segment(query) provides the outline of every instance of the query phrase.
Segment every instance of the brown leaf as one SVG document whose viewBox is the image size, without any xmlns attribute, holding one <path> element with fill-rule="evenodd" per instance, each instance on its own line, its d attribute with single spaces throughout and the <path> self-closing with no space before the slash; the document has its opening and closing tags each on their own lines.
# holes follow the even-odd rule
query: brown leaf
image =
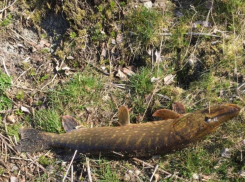
<svg viewBox="0 0 245 182">
<path fill-rule="evenodd" d="M 170 75 L 167 75 L 164 79 L 164 83 L 165 85 L 169 85 L 173 83 L 174 81 L 174 79 L 176 75 L 168 74 Z"/>
</svg>

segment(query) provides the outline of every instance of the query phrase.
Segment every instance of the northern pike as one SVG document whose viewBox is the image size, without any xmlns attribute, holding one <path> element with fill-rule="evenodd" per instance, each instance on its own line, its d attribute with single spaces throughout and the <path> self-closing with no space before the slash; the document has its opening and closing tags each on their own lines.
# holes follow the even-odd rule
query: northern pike
<svg viewBox="0 0 245 182">
<path fill-rule="evenodd" d="M 182 115 L 175 118 L 138 124 L 127 124 L 116 127 L 102 127 L 82 129 L 78 129 L 62 134 L 57 134 L 39 131 L 40 130 L 24 128 L 20 130 L 21 140 L 16 147 L 17 150 L 23 152 L 33 152 L 53 148 L 65 148 L 72 149 L 84 154 L 98 154 L 109 153 L 113 151 L 129 156 L 145 157 L 159 154 L 163 154 L 183 148 L 194 142 L 198 141 L 207 135 L 212 133 L 223 123 L 238 115 L 240 108 L 234 104 L 224 104 Z"/>
</svg>

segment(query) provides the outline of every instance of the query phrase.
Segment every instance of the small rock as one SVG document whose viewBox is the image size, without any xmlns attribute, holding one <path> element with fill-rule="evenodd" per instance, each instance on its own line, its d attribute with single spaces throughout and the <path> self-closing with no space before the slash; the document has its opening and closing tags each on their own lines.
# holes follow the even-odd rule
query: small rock
<svg viewBox="0 0 245 182">
<path fill-rule="evenodd" d="M 124 177 L 124 181 L 130 181 L 130 176 L 127 174 L 125 174 Z"/>
<path fill-rule="evenodd" d="M 15 165 L 11 168 L 11 172 L 18 171 L 20 169 Z"/>
<path fill-rule="evenodd" d="M 27 107 L 21 106 L 21 110 L 26 113 L 30 113 L 29 114 L 31 113 L 29 109 Z"/>
<path fill-rule="evenodd" d="M 65 58 L 68 60 L 74 60 L 74 57 L 73 56 L 69 56 Z"/>
<path fill-rule="evenodd" d="M 147 1 L 149 2 L 144 2 L 144 6 L 148 9 L 152 8 L 153 4 L 151 1 Z"/>
<path fill-rule="evenodd" d="M 141 171 L 137 169 L 136 171 L 135 169 L 135 173 L 137 176 L 140 175 Z"/>
<path fill-rule="evenodd" d="M 151 80 L 152 83 L 156 82 L 160 79 L 158 78 L 152 77 Z"/>
<path fill-rule="evenodd" d="M 230 148 L 225 148 L 221 154 L 222 157 L 229 158 L 231 157 L 231 153 L 229 149 Z"/>
<path fill-rule="evenodd" d="M 165 85 L 169 85 L 174 82 L 174 79 L 176 75 L 168 74 L 170 75 L 167 75 L 164 79 L 164 83 Z"/>
<path fill-rule="evenodd" d="M 192 176 L 193 179 L 195 180 L 199 180 L 199 175 L 196 173 L 195 172 Z"/>
<path fill-rule="evenodd" d="M 245 144 L 245 140 L 244 138 L 242 142 L 243 144 L 244 146 Z"/>
<path fill-rule="evenodd" d="M 16 122 L 15 117 L 14 115 L 9 115 L 6 117 L 6 121 L 9 123 L 13 123 L 12 124 Z"/>
<path fill-rule="evenodd" d="M 245 171 L 243 169 L 241 172 L 240 170 L 238 174 L 243 177 L 245 177 Z"/>
<path fill-rule="evenodd" d="M 14 176 L 11 176 L 10 178 L 10 182 L 18 182 L 18 178 Z"/>
<path fill-rule="evenodd" d="M 161 181 L 160 180 L 160 176 L 157 172 L 156 174 L 155 172 L 154 177 L 155 182 Z"/>
</svg>

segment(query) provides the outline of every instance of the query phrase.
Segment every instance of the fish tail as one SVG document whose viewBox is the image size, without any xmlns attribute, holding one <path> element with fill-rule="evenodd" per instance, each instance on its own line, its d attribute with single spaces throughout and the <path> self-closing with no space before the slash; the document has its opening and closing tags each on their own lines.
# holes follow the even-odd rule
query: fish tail
<svg viewBox="0 0 245 182">
<path fill-rule="evenodd" d="M 34 129 L 24 128 L 23 128 L 19 130 L 19 131 L 21 138 L 20 142 L 15 147 L 16 150 L 20 152 L 29 152 L 33 153 L 33 152 L 45 150 L 50 148 L 51 140 L 50 142 L 51 137 L 48 136 L 51 134 Z"/>
</svg>

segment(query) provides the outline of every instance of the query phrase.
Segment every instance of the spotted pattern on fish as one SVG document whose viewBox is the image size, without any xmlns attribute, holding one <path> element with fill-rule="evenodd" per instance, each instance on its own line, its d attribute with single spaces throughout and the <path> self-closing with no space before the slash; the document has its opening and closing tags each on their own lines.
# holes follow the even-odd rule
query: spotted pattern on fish
<svg viewBox="0 0 245 182">
<path fill-rule="evenodd" d="M 188 146 L 188 144 L 199 140 L 205 136 L 215 131 L 218 126 L 224 122 L 238 115 L 240 108 L 233 104 L 226 104 L 222 105 L 216 106 L 207 109 L 183 115 L 184 116 L 178 118 L 144 123 L 140 124 L 129 124 L 118 127 L 102 127 L 83 129 L 71 130 L 73 131 L 63 134 L 56 134 L 43 132 L 33 129 L 21 129 L 20 132 L 22 138 L 20 142 L 16 147 L 17 150 L 24 152 L 33 152 L 51 148 L 66 148 L 73 149 L 85 154 L 93 154 L 108 153 L 112 151 L 118 152 L 130 156 L 150 156 L 156 154 L 164 154 Z M 216 118 L 211 121 L 207 120 L 207 118 Z"/>
</svg>

